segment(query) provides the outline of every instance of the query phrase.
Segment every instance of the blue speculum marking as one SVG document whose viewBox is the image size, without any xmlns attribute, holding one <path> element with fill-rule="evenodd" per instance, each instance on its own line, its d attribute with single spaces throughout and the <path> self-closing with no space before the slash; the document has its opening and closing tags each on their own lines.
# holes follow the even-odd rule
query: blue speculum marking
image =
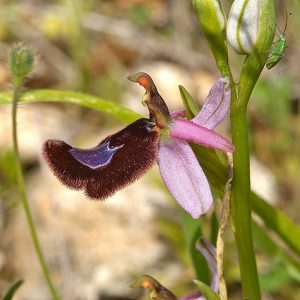
<svg viewBox="0 0 300 300">
<path fill-rule="evenodd" d="M 115 147 L 109 147 L 109 141 L 90 149 L 83 149 L 75 148 L 69 149 L 69 153 L 78 161 L 84 165 L 85 165 L 93 169 L 95 169 L 108 165 L 112 159 L 114 154 L 121 148 L 123 147 L 123 145 Z"/>
</svg>

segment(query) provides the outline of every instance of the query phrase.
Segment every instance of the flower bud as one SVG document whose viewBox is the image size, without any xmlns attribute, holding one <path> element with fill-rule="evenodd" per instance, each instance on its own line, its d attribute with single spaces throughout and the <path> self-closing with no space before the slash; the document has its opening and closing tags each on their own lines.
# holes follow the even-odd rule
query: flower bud
<svg viewBox="0 0 300 300">
<path fill-rule="evenodd" d="M 219 0 L 194 0 L 193 3 L 194 7 L 202 29 L 205 35 L 208 34 L 217 35 L 223 32 L 225 28 L 226 21 L 224 12 L 221 4 Z"/>
<path fill-rule="evenodd" d="M 8 62 L 12 76 L 13 83 L 15 87 L 19 86 L 21 85 L 24 78 L 32 71 L 34 64 L 34 56 L 33 52 L 31 48 L 21 43 L 18 43 L 12 47 L 9 53 L 8 60 Z"/>
<path fill-rule="evenodd" d="M 232 5 L 229 15 L 227 27 L 227 37 L 228 41 L 236 52 L 239 54 L 250 54 L 253 48 L 257 41 L 258 33 L 260 24 L 262 1 L 260 0 L 235 0 Z M 267 14 L 269 12 L 262 12 Z"/>
<path fill-rule="evenodd" d="M 238 94 L 241 102 L 247 104 L 256 82 L 265 65 L 271 47 L 275 32 L 276 27 L 275 20 L 276 15 L 275 13 L 274 0 L 235 0 L 232 6 L 228 22 L 227 31 L 228 39 L 234 49 L 240 53 L 248 54 L 244 61 L 240 77 Z M 231 24 L 236 24 L 235 26 L 231 26 Z"/>
<path fill-rule="evenodd" d="M 224 33 L 226 25 L 226 21 L 224 12 L 221 4 L 219 0 L 193 0 L 193 4 L 196 14 L 198 18 L 199 24 L 205 36 L 214 55 L 216 61 L 219 67 L 223 66 L 228 63 L 228 59 L 227 50 Z"/>
</svg>

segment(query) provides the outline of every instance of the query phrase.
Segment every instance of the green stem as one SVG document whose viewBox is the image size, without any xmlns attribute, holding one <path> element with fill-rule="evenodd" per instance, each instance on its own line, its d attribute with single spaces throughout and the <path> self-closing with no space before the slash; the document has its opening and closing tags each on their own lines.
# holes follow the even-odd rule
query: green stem
<svg viewBox="0 0 300 300">
<path fill-rule="evenodd" d="M 34 247 L 40 263 L 41 268 L 53 299 L 58 300 L 60 299 L 51 281 L 47 264 L 41 248 L 40 244 L 35 227 L 30 209 L 27 198 L 24 179 L 23 176 L 19 151 L 17 133 L 17 122 L 16 124 L 17 106 L 18 100 L 21 93 L 21 88 L 22 87 L 18 86 L 14 88 L 13 96 L 12 111 L 12 125 L 13 143 L 13 147 L 15 158 L 15 167 L 18 187 L 20 192 L 21 200 L 29 227 L 30 231 L 33 241 Z"/>
<path fill-rule="evenodd" d="M 243 298 L 254 300 L 261 298 L 254 250 L 253 247 L 253 243 L 251 223 L 251 216 L 250 187 L 249 147 L 248 136 L 248 131 L 246 111 L 243 107 L 232 105 L 231 117 L 232 139 L 235 149 L 233 156 L 234 170 L 234 176 L 232 184 L 232 216 L 239 258 L 241 276 L 243 291 Z"/>
<path fill-rule="evenodd" d="M 247 112 L 247 105 L 238 97 L 229 64 L 226 68 L 223 64 L 222 68 L 219 68 L 223 76 L 227 76 L 230 78 L 232 95 L 231 102 L 231 119 L 232 141 L 235 147 L 233 155 L 233 171 L 234 175 L 232 183 L 232 198 L 231 202 L 232 208 L 232 217 L 239 260 L 241 279 L 243 294 L 243 299 L 247 299 L 256 300 L 261 299 L 259 283 L 255 255 L 253 244 L 253 240 L 251 222 L 251 218 L 250 183 L 250 171 L 248 126 L 246 114 Z"/>
</svg>

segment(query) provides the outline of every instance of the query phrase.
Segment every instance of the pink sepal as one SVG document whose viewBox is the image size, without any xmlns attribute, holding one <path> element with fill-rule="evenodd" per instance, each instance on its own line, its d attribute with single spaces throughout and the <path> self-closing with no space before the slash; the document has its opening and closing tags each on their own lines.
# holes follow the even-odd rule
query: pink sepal
<svg viewBox="0 0 300 300">
<path fill-rule="evenodd" d="M 158 163 L 160 170 L 161 176 L 167 187 L 171 193 L 184 210 L 185 210 L 195 219 L 200 217 L 201 215 L 206 214 L 212 205 L 213 199 L 208 181 L 194 153 L 188 143 L 174 139 L 162 142 L 160 145 L 158 156 Z"/>
<path fill-rule="evenodd" d="M 217 81 L 211 89 L 205 101 L 201 110 L 196 117 L 192 119 L 193 122 L 209 129 L 214 129 L 218 124 L 222 122 L 227 115 L 229 110 L 231 97 L 231 92 L 229 78 L 227 77 L 221 77 Z"/>
</svg>

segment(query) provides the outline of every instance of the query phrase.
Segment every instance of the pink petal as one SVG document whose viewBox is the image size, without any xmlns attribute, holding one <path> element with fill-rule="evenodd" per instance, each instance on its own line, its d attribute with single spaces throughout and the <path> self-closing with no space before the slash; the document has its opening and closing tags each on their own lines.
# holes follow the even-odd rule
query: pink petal
<svg viewBox="0 0 300 300">
<path fill-rule="evenodd" d="M 161 176 L 169 190 L 182 208 L 184 209 L 195 219 L 208 212 L 208 211 L 212 204 L 213 199 L 208 181 L 191 148 L 188 144 L 189 143 L 170 138 L 172 139 L 161 143 L 160 145 L 158 157 L 158 163 L 160 170 Z"/>
<path fill-rule="evenodd" d="M 234 146 L 226 139 L 212 130 L 206 128 L 198 125 L 193 122 L 181 119 L 177 119 L 171 123 L 171 128 L 170 135 L 173 137 L 190 142 L 196 143 L 204 146 L 221 150 L 225 152 L 234 152 Z"/>
<path fill-rule="evenodd" d="M 203 237 L 199 238 L 199 239 L 196 244 L 196 249 L 198 249 L 202 254 L 205 258 L 207 262 L 212 274 L 212 278 L 210 287 L 217 293 L 219 290 L 219 282 L 217 270 L 216 249 L 206 238 Z"/>
<path fill-rule="evenodd" d="M 185 118 L 186 116 L 186 111 L 176 111 L 174 112 L 173 112 L 170 114 L 172 118 L 178 118 L 180 117 Z"/>
<path fill-rule="evenodd" d="M 209 129 L 213 129 L 225 118 L 228 113 L 230 105 L 231 95 L 230 83 L 228 77 L 223 77 L 218 79 L 216 83 L 211 89 L 207 97 L 199 114 L 192 119 L 193 122 Z"/>
</svg>

